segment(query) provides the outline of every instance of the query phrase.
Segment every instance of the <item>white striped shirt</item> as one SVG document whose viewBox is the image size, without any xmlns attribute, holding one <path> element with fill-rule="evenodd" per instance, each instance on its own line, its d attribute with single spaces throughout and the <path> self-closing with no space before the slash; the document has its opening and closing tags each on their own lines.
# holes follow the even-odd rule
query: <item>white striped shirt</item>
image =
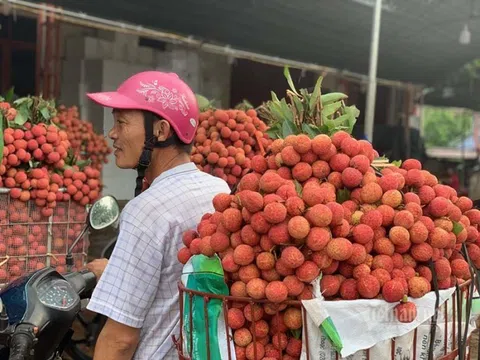
<svg viewBox="0 0 480 360">
<path fill-rule="evenodd" d="M 177 259 L 177 251 L 183 246 L 182 239 L 183 232 L 189 229 L 195 229 L 201 218 L 205 213 L 214 211 L 212 201 L 215 195 L 222 192 L 231 193 L 227 183 L 221 179 L 199 171 L 193 163 L 187 163 L 166 171 L 156 178 L 148 189 L 128 203 L 122 212 L 120 222 L 120 230 L 117 243 L 106 268 L 97 285 L 88 306 L 89 310 L 102 314 L 118 322 L 132 327 L 141 328 L 140 340 L 133 359 L 151 360 L 170 359 L 178 359 L 171 337 L 179 334 L 179 301 L 177 284 L 181 276 L 182 266 Z"/>
</svg>

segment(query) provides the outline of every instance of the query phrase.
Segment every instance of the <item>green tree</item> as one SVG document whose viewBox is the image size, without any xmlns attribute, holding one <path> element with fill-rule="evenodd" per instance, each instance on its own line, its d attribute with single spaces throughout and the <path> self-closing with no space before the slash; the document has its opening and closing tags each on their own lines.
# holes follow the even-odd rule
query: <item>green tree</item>
<svg viewBox="0 0 480 360">
<path fill-rule="evenodd" d="M 472 134 L 473 124 L 472 111 L 465 109 L 446 108 L 425 106 L 424 109 L 424 122 L 423 120 L 424 138 L 426 147 L 445 147 L 454 146 L 462 141 L 463 138 Z"/>
</svg>

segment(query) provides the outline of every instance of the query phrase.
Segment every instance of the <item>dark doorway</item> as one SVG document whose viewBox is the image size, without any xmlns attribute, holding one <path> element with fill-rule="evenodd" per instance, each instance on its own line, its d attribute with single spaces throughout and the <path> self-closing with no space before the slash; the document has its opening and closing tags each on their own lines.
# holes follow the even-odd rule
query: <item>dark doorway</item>
<svg viewBox="0 0 480 360">
<path fill-rule="evenodd" d="M 18 16 L 15 17 L 11 16 L 0 15 L 0 90 L 3 95 L 13 86 L 15 95 L 20 97 L 35 94 L 35 83 L 36 79 L 35 75 L 36 63 L 36 42 L 37 20 L 33 18 Z"/>
</svg>

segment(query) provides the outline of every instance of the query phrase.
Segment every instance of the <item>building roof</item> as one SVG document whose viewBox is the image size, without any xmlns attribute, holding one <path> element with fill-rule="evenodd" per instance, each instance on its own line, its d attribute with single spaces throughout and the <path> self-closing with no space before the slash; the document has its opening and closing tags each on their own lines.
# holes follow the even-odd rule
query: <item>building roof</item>
<svg viewBox="0 0 480 360">
<path fill-rule="evenodd" d="M 228 0 L 218 1 L 178 0 L 166 3 L 155 0 L 144 0 L 136 2 L 124 0 L 83 1 L 73 0 L 54 0 L 50 2 L 67 9 L 84 12 L 90 15 L 132 23 L 194 37 L 244 50 L 333 67 L 364 74 L 368 73 L 373 8 L 362 3 L 374 3 L 374 0 L 303 0 L 295 2 L 288 0 Z M 385 8 L 382 15 L 378 70 L 378 76 L 387 79 L 430 85 L 436 84 L 443 78 L 480 54 L 480 25 L 475 17 L 469 24 L 473 42 L 467 46 L 461 45 L 458 40 L 461 30 L 474 11 L 471 0 L 384 0 Z"/>
</svg>

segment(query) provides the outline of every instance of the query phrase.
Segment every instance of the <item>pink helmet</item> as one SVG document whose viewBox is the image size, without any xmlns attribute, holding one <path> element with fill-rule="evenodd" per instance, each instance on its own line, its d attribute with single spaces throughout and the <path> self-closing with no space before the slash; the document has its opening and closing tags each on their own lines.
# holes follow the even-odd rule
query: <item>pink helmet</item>
<svg viewBox="0 0 480 360">
<path fill-rule="evenodd" d="M 188 144 L 193 141 L 198 124 L 199 110 L 195 94 L 185 82 L 181 80 L 177 74 L 154 71 L 144 71 L 136 74 L 127 79 L 118 87 L 117 91 L 111 92 L 90 93 L 86 95 L 98 104 L 107 107 L 121 109 L 132 109 L 149 111 L 168 121 L 181 141 Z"/>
</svg>

